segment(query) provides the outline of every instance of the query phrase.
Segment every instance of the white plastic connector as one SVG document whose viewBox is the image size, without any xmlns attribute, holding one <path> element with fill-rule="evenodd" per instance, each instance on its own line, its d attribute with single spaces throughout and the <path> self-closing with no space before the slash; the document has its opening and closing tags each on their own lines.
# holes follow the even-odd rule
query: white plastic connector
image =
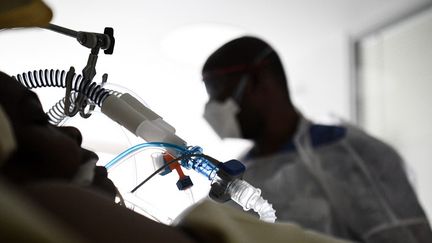
<svg viewBox="0 0 432 243">
<path fill-rule="evenodd" d="M 182 146 L 187 144 L 186 142 L 176 135 L 174 127 L 163 121 L 163 119 L 151 110 L 143 105 L 129 94 L 124 94 L 119 98 L 113 95 L 112 95 L 107 98 L 102 105 L 101 109 L 103 113 L 118 123 L 126 128 L 131 132 L 149 142 L 167 142 Z"/>
<path fill-rule="evenodd" d="M 131 132 L 135 134 L 136 130 L 141 123 L 147 119 L 127 103 L 124 101 L 113 95 L 109 95 L 111 96 L 107 97 L 101 107 L 101 111 L 110 118 L 126 128 Z"/>
<path fill-rule="evenodd" d="M 144 105 L 138 100 L 134 97 L 128 93 L 125 93 L 120 96 L 120 99 L 124 101 L 130 105 L 133 108 L 140 113 L 148 120 L 154 120 L 161 117 L 150 109 Z"/>
<path fill-rule="evenodd" d="M 270 203 L 266 200 L 261 197 L 261 190 L 250 185 L 250 184 L 243 180 L 236 179 L 229 185 L 228 190 L 229 194 L 231 195 L 231 199 L 237 203 L 242 206 L 245 211 L 252 209 L 259 214 L 261 220 L 273 223 L 276 219 L 275 211 Z"/>
<path fill-rule="evenodd" d="M 153 164 L 154 169 L 156 170 L 162 167 L 166 164 L 163 157 L 163 153 L 159 152 L 157 152 L 152 154 L 151 155 L 151 156 Z"/>
</svg>

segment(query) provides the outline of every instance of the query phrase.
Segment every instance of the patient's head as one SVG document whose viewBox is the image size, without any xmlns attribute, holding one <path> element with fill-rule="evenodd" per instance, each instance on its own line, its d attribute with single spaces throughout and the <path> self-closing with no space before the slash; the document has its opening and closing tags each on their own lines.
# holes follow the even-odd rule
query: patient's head
<svg viewBox="0 0 432 243">
<path fill-rule="evenodd" d="M 70 180 L 74 175 L 80 165 L 91 159 L 96 160 L 98 155 L 85 149 L 81 148 L 82 137 L 80 132 L 76 128 L 70 127 L 58 127 L 50 124 L 46 115 L 36 94 L 25 87 L 4 73 L 0 72 L 0 103 L 10 121 L 17 144 L 17 148 L 1 168 L 1 173 L 10 180 L 19 183 L 25 183 L 31 181 L 50 179 L 61 179 Z"/>
</svg>

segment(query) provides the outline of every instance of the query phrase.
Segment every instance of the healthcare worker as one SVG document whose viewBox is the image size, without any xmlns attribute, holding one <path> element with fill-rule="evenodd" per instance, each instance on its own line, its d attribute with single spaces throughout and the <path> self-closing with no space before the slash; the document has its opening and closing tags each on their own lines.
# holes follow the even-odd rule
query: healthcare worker
<svg viewBox="0 0 432 243">
<path fill-rule="evenodd" d="M 432 233 L 427 219 L 407 178 L 401 157 L 388 145 L 372 137 L 356 127 L 346 124 L 333 126 L 317 124 L 304 117 L 292 103 L 287 85 L 287 79 L 281 62 L 275 50 L 264 41 L 254 37 L 245 36 L 228 42 L 211 54 L 203 66 L 202 75 L 209 96 L 209 100 L 205 107 L 204 117 L 220 137 L 243 138 L 252 140 L 255 144 L 242 160 L 248 166 L 243 178 L 261 189 L 264 197 L 273 204 L 278 220 L 294 222 L 304 227 L 356 241 L 372 243 L 409 243 L 432 242 Z"/>
</svg>

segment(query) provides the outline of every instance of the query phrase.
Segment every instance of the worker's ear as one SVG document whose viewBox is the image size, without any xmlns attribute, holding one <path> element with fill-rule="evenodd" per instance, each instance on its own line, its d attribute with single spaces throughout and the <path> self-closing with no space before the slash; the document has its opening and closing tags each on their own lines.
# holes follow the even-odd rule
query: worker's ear
<svg viewBox="0 0 432 243">
<path fill-rule="evenodd" d="M 251 84 L 252 90 L 258 95 L 268 95 L 265 93 L 269 92 L 269 90 L 273 84 L 272 76 L 270 74 L 266 69 L 261 68 L 256 70 L 250 74 Z"/>
<path fill-rule="evenodd" d="M 262 75 L 261 74 L 261 70 L 256 69 L 251 71 L 247 74 L 249 79 L 248 81 L 249 85 L 247 85 L 250 90 L 255 93 L 259 93 L 263 85 Z"/>
<path fill-rule="evenodd" d="M 13 133 L 11 125 L 7 116 L 1 105 L 0 106 L 0 167 L 4 161 L 8 159 L 9 155 L 16 149 L 16 142 Z"/>
</svg>

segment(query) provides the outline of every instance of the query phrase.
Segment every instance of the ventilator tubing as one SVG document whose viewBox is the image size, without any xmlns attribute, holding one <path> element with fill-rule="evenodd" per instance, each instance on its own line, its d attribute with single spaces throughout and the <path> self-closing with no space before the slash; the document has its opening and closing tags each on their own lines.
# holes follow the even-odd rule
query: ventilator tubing
<svg viewBox="0 0 432 243">
<path fill-rule="evenodd" d="M 173 127 L 167 123 L 159 116 L 151 110 L 143 105 L 137 100 L 127 93 L 121 96 L 120 98 L 113 95 L 108 96 L 104 101 L 101 107 L 101 111 L 110 118 L 129 130 L 131 132 L 149 142 L 166 142 L 182 146 L 186 145 L 186 142 L 176 135 Z"/>
<path fill-rule="evenodd" d="M 245 211 L 252 209 L 259 214 L 261 220 L 273 223 L 276 219 L 275 211 L 272 206 L 268 201 L 264 199 L 260 196 L 261 190 L 252 186 L 244 180 L 235 179 L 228 187 L 228 191 L 231 196 L 231 199 L 237 203 L 242 206 Z"/>
</svg>

